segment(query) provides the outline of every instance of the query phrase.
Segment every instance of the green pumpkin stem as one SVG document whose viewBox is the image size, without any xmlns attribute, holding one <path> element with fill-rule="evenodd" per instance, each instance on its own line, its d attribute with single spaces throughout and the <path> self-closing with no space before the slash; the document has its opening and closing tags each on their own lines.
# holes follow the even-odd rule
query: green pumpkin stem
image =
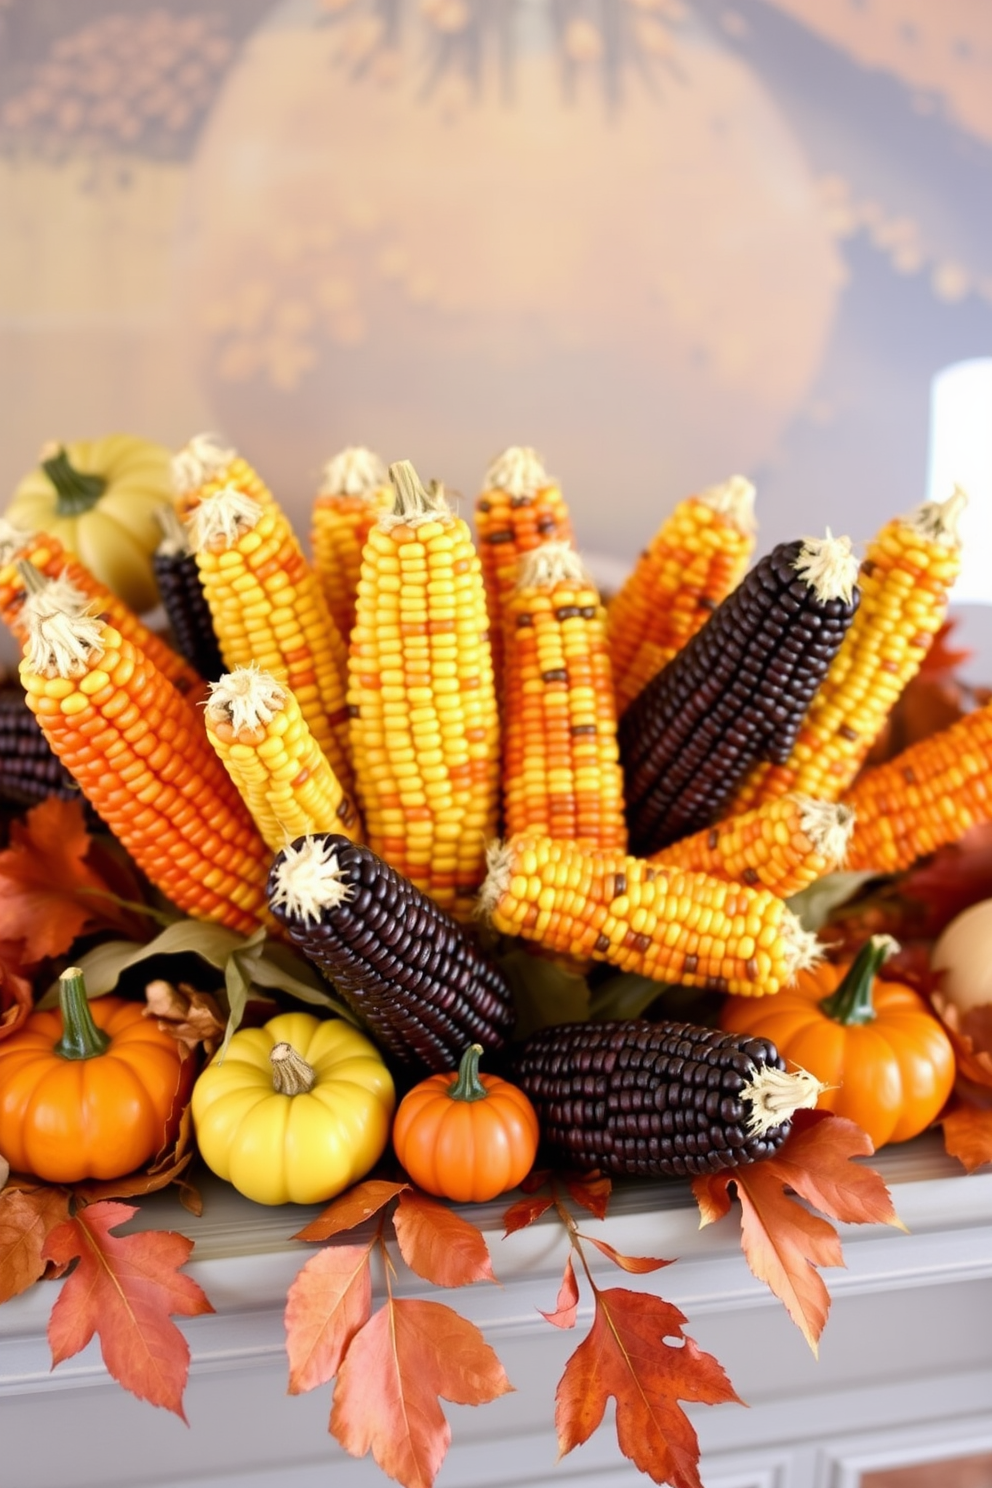
<svg viewBox="0 0 992 1488">
<path fill-rule="evenodd" d="M 889 957 L 899 950 L 898 944 L 891 936 L 878 934 L 873 936 L 864 944 L 834 993 L 822 1000 L 819 1005 L 824 1014 L 843 1026 L 863 1025 L 872 1022 L 876 1015 L 873 1003 L 874 980 L 880 968 Z"/>
<path fill-rule="evenodd" d="M 70 462 L 64 446 L 58 445 L 51 454 L 46 450 L 41 461 L 41 466 L 55 488 L 57 498 L 56 513 L 58 517 L 77 516 L 89 511 L 99 500 L 106 489 L 107 481 L 103 476 L 78 471 Z"/>
<path fill-rule="evenodd" d="M 479 1060 L 484 1051 L 480 1044 L 472 1044 L 467 1048 L 460 1061 L 457 1077 L 447 1091 L 448 1096 L 454 1100 L 471 1102 L 486 1098 L 488 1093 L 479 1078 Z"/>
<path fill-rule="evenodd" d="M 98 1028 L 93 1018 L 86 991 L 83 973 L 79 967 L 70 967 L 61 973 L 59 980 L 59 999 L 63 1025 L 62 1037 L 54 1046 L 54 1053 L 68 1060 L 83 1060 L 103 1055 L 112 1041 L 110 1035 Z"/>
</svg>

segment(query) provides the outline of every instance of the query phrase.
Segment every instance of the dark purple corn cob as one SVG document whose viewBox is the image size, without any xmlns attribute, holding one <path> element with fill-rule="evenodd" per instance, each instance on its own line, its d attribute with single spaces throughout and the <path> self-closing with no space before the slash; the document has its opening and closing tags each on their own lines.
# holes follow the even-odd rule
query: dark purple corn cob
<svg viewBox="0 0 992 1488">
<path fill-rule="evenodd" d="M 267 886 L 271 908 L 295 945 L 326 975 L 342 998 L 359 1015 L 383 1050 L 402 1066 L 438 1072 L 455 1069 L 468 1044 L 479 1043 L 488 1053 L 502 1048 L 515 1021 L 510 991 L 499 969 L 469 939 L 459 925 L 434 902 L 365 846 L 356 845 L 342 835 L 322 833 L 300 838 L 276 855 Z"/>
<path fill-rule="evenodd" d="M 0 798 L 21 806 L 29 807 L 53 795 L 66 799 L 82 798 L 79 788 L 50 747 L 35 717 L 26 704 L 23 689 L 18 685 L 0 684 Z"/>
<path fill-rule="evenodd" d="M 513 1076 L 535 1106 L 548 1156 L 581 1171 L 598 1170 L 614 1175 L 687 1176 L 740 1166 L 767 1157 L 783 1144 L 791 1128 L 791 1114 L 801 1105 L 814 1105 L 819 1086 L 806 1072 L 790 1075 L 770 1040 L 677 1023 L 626 1021 L 561 1025 L 532 1034 L 515 1056 Z"/>
<path fill-rule="evenodd" d="M 763 760 L 786 762 L 807 709 L 839 647 L 861 598 L 855 584 L 857 565 L 846 538 L 782 543 L 756 565 L 683 649 L 652 680 L 624 712 L 619 727 L 631 854 L 646 856 L 713 823 L 751 766 Z"/>
<path fill-rule="evenodd" d="M 153 568 L 161 600 L 167 616 L 176 649 L 203 679 L 217 681 L 226 670 L 215 633 L 212 618 L 203 590 L 196 560 L 190 549 L 185 530 L 176 512 L 170 507 L 163 507 L 158 516 L 165 536 L 153 556 Z"/>
</svg>

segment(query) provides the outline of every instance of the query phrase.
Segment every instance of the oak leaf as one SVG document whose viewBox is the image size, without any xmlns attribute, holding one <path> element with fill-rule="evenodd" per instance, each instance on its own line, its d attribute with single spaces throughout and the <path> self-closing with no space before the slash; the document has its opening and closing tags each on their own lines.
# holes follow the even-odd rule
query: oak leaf
<svg viewBox="0 0 992 1488">
<path fill-rule="evenodd" d="M 571 1253 L 566 1260 L 563 1278 L 556 1301 L 556 1306 L 554 1312 L 545 1312 L 539 1309 L 543 1317 L 554 1326 L 564 1329 L 574 1327 L 576 1323 L 579 1294 Z"/>
<path fill-rule="evenodd" d="M 43 1254 L 43 1247 L 50 1232 L 68 1218 L 69 1193 L 58 1187 L 39 1186 L 31 1189 L 9 1188 L 0 1193 L 0 1303 L 26 1290 L 45 1273 L 47 1262 Z"/>
<path fill-rule="evenodd" d="M 698 1470 L 699 1448 L 697 1436 L 678 1401 L 709 1403 L 740 1402 L 720 1364 L 681 1331 L 686 1317 L 674 1306 L 654 1296 L 625 1289 L 597 1290 L 593 1327 L 568 1361 L 556 1395 L 556 1425 L 561 1456 L 588 1440 L 601 1423 L 609 1397 L 616 1400 L 616 1432 L 621 1452 L 656 1483 L 669 1483 L 675 1488 L 702 1488 Z"/>
<path fill-rule="evenodd" d="M 357 1184 L 338 1197 L 313 1220 L 292 1238 L 307 1241 L 322 1241 L 361 1225 L 398 1195 L 409 1187 L 408 1183 L 374 1179 Z"/>
<path fill-rule="evenodd" d="M 500 1361 L 474 1325 L 443 1304 L 427 1300 L 390 1298 L 353 1338 L 338 1373 L 329 1430 L 347 1452 L 359 1458 L 370 1452 L 381 1470 L 408 1488 L 431 1488 L 450 1444 L 451 1431 L 440 1405 L 441 1399 L 464 1405 L 484 1404 L 512 1390 Z"/>
<path fill-rule="evenodd" d="M 969 1173 L 992 1161 L 992 1109 L 959 1101 L 942 1118 L 945 1148 L 949 1155 L 958 1159 Z"/>
<path fill-rule="evenodd" d="M 457 1287 L 480 1281 L 496 1281 L 485 1239 L 477 1227 L 450 1209 L 413 1188 L 400 1193 L 393 1223 L 400 1251 L 406 1264 L 418 1275 L 437 1286 Z"/>
<path fill-rule="evenodd" d="M 172 1411 L 186 1421 L 181 1401 L 189 1369 L 189 1346 L 170 1315 L 194 1316 L 214 1311 L 198 1283 L 178 1271 L 192 1252 L 193 1243 L 178 1233 L 148 1231 L 121 1237 L 110 1233 L 135 1215 L 135 1206 L 106 1201 L 84 1207 L 49 1233 L 42 1248 L 43 1258 L 63 1265 L 76 1258 L 80 1262 L 66 1278 L 50 1315 L 48 1334 L 54 1366 L 84 1349 L 95 1333 L 99 1336 L 102 1359 L 110 1375 L 137 1397 Z"/>
<path fill-rule="evenodd" d="M 372 1286 L 369 1258 L 374 1239 L 365 1245 L 327 1246 L 309 1259 L 290 1287 L 284 1316 L 289 1364 L 289 1393 L 298 1394 L 324 1384 L 337 1373 L 353 1338 L 371 1316 Z"/>
</svg>

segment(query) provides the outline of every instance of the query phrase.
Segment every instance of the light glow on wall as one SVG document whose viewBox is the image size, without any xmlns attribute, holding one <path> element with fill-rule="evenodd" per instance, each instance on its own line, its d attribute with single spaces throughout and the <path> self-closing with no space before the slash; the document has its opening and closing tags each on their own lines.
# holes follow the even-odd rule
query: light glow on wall
<svg viewBox="0 0 992 1488">
<path fill-rule="evenodd" d="M 962 570 L 951 594 L 952 602 L 992 604 L 992 357 L 962 361 L 942 369 L 932 380 L 928 489 L 929 500 L 944 500 L 958 484 L 968 493 L 969 503 L 960 523 L 963 546 Z"/>
</svg>

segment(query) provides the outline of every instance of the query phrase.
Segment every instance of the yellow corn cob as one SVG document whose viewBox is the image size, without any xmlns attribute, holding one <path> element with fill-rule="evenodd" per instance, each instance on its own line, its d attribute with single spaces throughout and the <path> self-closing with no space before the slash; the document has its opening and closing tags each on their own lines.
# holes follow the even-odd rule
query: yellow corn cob
<svg viewBox="0 0 992 1488">
<path fill-rule="evenodd" d="M 959 488 L 944 503 L 924 503 L 911 516 L 890 521 L 871 542 L 859 574 L 861 604 L 839 650 L 811 704 L 787 761 L 783 764 L 760 764 L 746 777 L 730 808 L 735 814 L 787 792 L 799 792 L 830 801 L 842 798 L 882 729 L 896 700 L 921 664 L 946 614 L 947 592 L 960 568 L 960 542 L 956 524 L 967 499 Z"/>
<path fill-rule="evenodd" d="M 498 931 L 519 936 L 580 961 L 590 957 L 657 980 L 754 996 L 775 993 L 818 958 L 818 943 L 780 899 L 766 890 L 735 885 L 700 873 L 657 867 L 635 857 L 600 852 L 592 853 L 546 837 L 524 836 L 490 848 L 489 873 L 480 896 L 480 907 Z"/>
<path fill-rule="evenodd" d="M 201 500 L 188 521 L 190 537 L 224 663 L 229 669 L 254 663 L 282 679 L 297 700 L 310 729 L 345 789 L 350 791 L 353 777 L 348 746 L 348 716 L 345 681 L 347 665 L 345 646 L 329 614 L 319 586 L 280 507 L 271 498 L 264 506 L 234 487 L 227 487 Z"/>
<path fill-rule="evenodd" d="M 370 531 L 363 560 L 349 662 L 349 692 L 356 787 L 370 848 L 450 912 L 463 919 L 471 914 L 475 893 L 485 873 L 485 847 L 494 830 L 499 792 L 499 740 L 487 614 L 480 566 L 467 525 L 450 511 L 439 487 L 426 492 L 408 461 L 389 467 L 397 495 L 394 513 L 382 516 Z"/>
<path fill-rule="evenodd" d="M 569 513 L 557 483 L 548 476 L 536 451 L 529 447 L 510 446 L 491 464 L 485 479 L 485 488 L 476 500 L 475 521 L 491 626 L 491 641 L 497 686 L 502 687 L 503 628 L 506 608 L 516 588 L 518 558 L 549 540 L 575 542 Z"/>
<path fill-rule="evenodd" d="M 392 509 L 394 494 L 385 465 L 377 455 L 362 447 L 348 447 L 325 464 L 321 486 L 312 510 L 311 544 L 314 569 L 320 582 L 328 607 L 342 637 L 349 637 L 354 622 L 356 591 L 361 568 L 362 552 L 370 530 L 379 515 Z"/>
<path fill-rule="evenodd" d="M 172 458 L 172 473 L 176 510 L 181 517 L 187 517 L 203 499 L 225 488 L 233 487 L 264 506 L 273 500 L 269 489 L 251 465 L 233 449 L 222 446 L 213 434 L 198 434 Z"/>
<path fill-rule="evenodd" d="M 605 635 L 605 613 L 595 587 L 574 550 L 566 542 L 546 543 L 520 558 L 517 590 L 509 601 L 505 635 L 503 787 L 506 833 L 535 833 L 574 841 L 587 848 L 624 851 L 627 839 L 614 700 Z"/>
<path fill-rule="evenodd" d="M 362 833 L 357 811 L 310 731 L 293 694 L 281 686 L 272 675 L 254 666 L 236 668 L 211 685 L 211 695 L 204 713 L 207 736 L 239 792 L 267 845 L 276 853 L 298 837 L 319 832 L 336 832 L 360 843 Z"/>
<path fill-rule="evenodd" d="M 854 813 L 847 805 L 818 801 L 805 796 L 787 795 L 689 836 L 649 857 L 649 863 L 708 873 L 718 878 L 768 890 L 785 899 L 799 892 L 819 877 L 842 866 L 854 823 Z"/>
<path fill-rule="evenodd" d="M 843 800 L 856 813 L 856 824 L 848 856 L 848 868 L 892 873 L 908 868 L 919 858 L 957 840 L 971 827 L 992 820 L 992 704 L 986 704 L 947 728 L 918 742 L 891 760 L 864 772 Z"/>
<path fill-rule="evenodd" d="M 608 607 L 608 634 L 618 710 L 621 714 L 637 694 L 687 642 L 743 577 L 755 544 L 754 486 L 740 475 L 681 501 L 661 527 Z"/>
<path fill-rule="evenodd" d="M 266 886 L 271 857 L 232 784 L 207 743 L 197 711 L 132 643 L 100 619 L 43 605 L 31 605 L 25 655 L 20 671 L 28 702 L 50 744 L 112 832 L 147 875 L 179 908 L 196 917 L 215 920 L 248 935 L 268 919 Z"/>
</svg>

